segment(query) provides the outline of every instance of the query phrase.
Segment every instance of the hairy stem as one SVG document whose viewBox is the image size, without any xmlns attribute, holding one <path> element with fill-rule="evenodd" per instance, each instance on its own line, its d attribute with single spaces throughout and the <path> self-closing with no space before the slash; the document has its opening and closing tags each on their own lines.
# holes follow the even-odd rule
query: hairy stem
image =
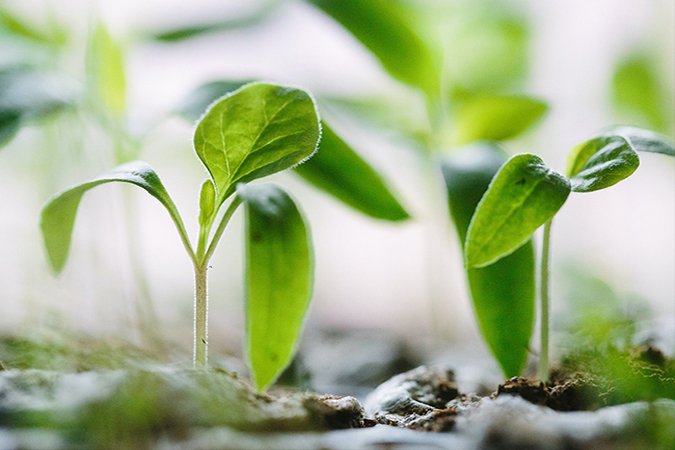
<svg viewBox="0 0 675 450">
<path fill-rule="evenodd" d="M 193 361 L 194 367 L 205 367 L 207 362 L 208 346 L 208 298 L 207 275 L 208 268 L 207 264 L 195 266 L 194 272 L 195 282 L 194 320 L 194 334 Z"/>
<path fill-rule="evenodd" d="M 544 381 L 548 381 L 549 348 L 549 315 L 550 293 L 550 239 L 552 222 L 552 218 L 544 225 L 541 258 L 541 265 L 540 276 L 541 280 L 540 287 L 540 299 L 541 303 L 540 320 L 540 350 L 538 370 L 538 377 Z"/>
<path fill-rule="evenodd" d="M 241 202 L 240 198 L 236 196 L 225 212 L 220 222 L 208 247 L 206 245 L 210 228 L 210 223 L 200 227 L 200 233 L 197 253 L 192 253 L 194 265 L 195 287 L 194 318 L 194 333 L 193 362 L 195 367 L 205 367 L 207 363 L 208 353 L 208 294 L 207 277 L 208 265 L 222 234 L 234 212 Z"/>
</svg>

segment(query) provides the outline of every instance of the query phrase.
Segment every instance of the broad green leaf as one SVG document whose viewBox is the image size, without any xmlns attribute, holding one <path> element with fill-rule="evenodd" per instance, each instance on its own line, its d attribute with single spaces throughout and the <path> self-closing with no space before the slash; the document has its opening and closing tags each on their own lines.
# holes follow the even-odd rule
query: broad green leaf
<svg viewBox="0 0 675 450">
<path fill-rule="evenodd" d="M 29 121 L 46 117 L 71 105 L 75 102 L 76 94 L 72 84 L 63 78 L 53 74 L 40 72 L 21 67 L 14 67 L 0 70 L 0 146 L 8 142 L 20 127 Z"/>
<path fill-rule="evenodd" d="M 403 82 L 419 88 L 430 95 L 437 96 L 439 86 L 438 75 L 439 71 L 428 48 L 410 24 L 405 13 L 396 2 L 389 0 L 308 0 L 314 5 L 330 16 L 345 28 L 377 57 L 388 72 L 393 76 Z"/>
<path fill-rule="evenodd" d="M 485 95 L 471 98 L 459 107 L 455 119 L 455 143 L 463 144 L 478 140 L 505 140 L 518 135 L 536 123 L 544 114 L 547 110 L 547 105 L 539 100 L 523 96 L 497 95 Z"/>
<path fill-rule="evenodd" d="M 519 154 L 508 160 L 495 176 L 489 187 L 477 207 L 467 232 L 466 251 L 465 259 L 467 268 L 479 268 L 489 265 L 510 254 L 523 245 L 540 226 L 553 217 L 565 202 L 570 192 L 570 183 L 567 178 L 548 168 L 538 156 L 529 154 Z"/>
<path fill-rule="evenodd" d="M 253 80 L 218 80 L 208 82 L 198 87 L 187 96 L 176 109 L 176 113 L 190 120 L 197 120 L 215 100 L 219 99 L 228 93 L 236 90 L 247 84 L 251 83 Z"/>
<path fill-rule="evenodd" d="M 296 168 L 295 172 L 317 187 L 331 194 L 348 205 L 374 218 L 395 221 L 407 219 L 409 216 L 377 172 L 369 165 L 324 122 L 322 128 L 322 137 L 319 150 L 310 160 Z"/>
<path fill-rule="evenodd" d="M 58 194 L 48 201 L 42 210 L 40 224 L 44 242 L 50 264 L 56 273 L 61 272 L 67 260 L 70 247 L 74 224 L 80 202 L 84 194 L 89 190 L 99 185 L 114 182 L 130 183 L 142 188 L 162 203 L 168 211 L 181 234 L 184 234 L 184 227 L 177 209 L 156 173 L 147 163 L 140 161 L 134 161 L 118 167 L 107 173 L 87 182 L 72 187 Z"/>
<path fill-rule="evenodd" d="M 624 137 L 617 135 L 601 135 L 577 146 L 571 151 L 568 161 L 567 173 L 570 178 L 572 190 L 576 192 L 589 192 L 609 187 L 630 176 L 639 166 L 639 157 L 630 144 Z"/>
<path fill-rule="evenodd" d="M 292 359 L 302 329 L 303 321 L 312 295 L 314 266 L 310 234 L 302 215 L 293 201 L 285 192 L 273 185 L 266 184 L 253 186 L 240 184 L 236 190 L 246 205 L 246 282 L 247 291 L 246 312 L 246 346 L 248 360 L 256 386 L 261 391 L 272 384 Z"/>
<path fill-rule="evenodd" d="M 649 126 L 662 131 L 672 125 L 672 113 L 669 114 L 669 104 L 672 105 L 672 94 L 664 83 L 660 82 L 655 62 L 646 54 L 632 54 L 622 59 L 618 64 L 613 75 L 612 84 L 612 99 L 615 106 L 620 112 L 627 114 L 629 118 L 640 120 Z"/>
<path fill-rule="evenodd" d="M 208 170 L 215 184 L 218 197 L 218 206 L 235 190 L 236 183 L 250 181 L 294 166 L 309 158 L 316 151 L 320 135 L 320 125 L 315 103 L 308 93 L 300 89 L 263 83 L 252 83 L 227 95 L 210 106 L 198 124 L 194 136 L 195 151 Z"/>
<path fill-rule="evenodd" d="M 640 128 L 628 126 L 617 126 L 604 130 L 603 135 L 607 136 L 618 135 L 626 139 L 634 150 L 638 152 L 642 152 L 659 153 L 675 157 L 675 142 L 671 139 L 661 134 L 648 130 Z"/>
<path fill-rule="evenodd" d="M 535 261 L 533 244 L 531 240 L 514 252 L 489 266 L 477 269 L 466 269 L 474 309 L 480 330 L 487 344 L 507 377 L 519 375 L 524 367 L 534 324 L 535 282 Z M 494 175 L 507 159 L 506 153 L 494 144 L 480 143 L 471 146 L 449 157 L 441 163 L 446 184 L 450 211 L 459 237 L 464 245 L 471 217 Z"/>
<path fill-rule="evenodd" d="M 104 108 L 114 116 L 119 116 L 123 114 L 126 108 L 126 80 L 124 54 L 121 45 L 115 41 L 103 24 L 99 23 L 94 30 L 91 39 L 89 52 L 89 65 L 92 89 Z"/>
</svg>

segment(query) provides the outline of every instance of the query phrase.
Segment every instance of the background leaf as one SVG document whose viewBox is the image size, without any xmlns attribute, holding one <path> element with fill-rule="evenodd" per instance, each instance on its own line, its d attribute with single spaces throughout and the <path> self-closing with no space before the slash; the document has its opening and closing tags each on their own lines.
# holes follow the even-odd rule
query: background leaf
<svg viewBox="0 0 675 450">
<path fill-rule="evenodd" d="M 121 45 L 115 41 L 103 24 L 99 23 L 95 28 L 91 37 L 89 53 L 88 57 L 90 82 L 95 98 L 99 99 L 103 107 L 114 116 L 120 116 L 126 110 L 126 80 L 124 54 Z"/>
<path fill-rule="evenodd" d="M 507 95 L 484 95 L 470 98 L 459 107 L 455 119 L 455 143 L 463 144 L 478 140 L 505 140 L 518 135 L 536 123 L 547 111 L 547 104 L 531 97 Z"/>
<path fill-rule="evenodd" d="M 403 82 L 421 89 L 428 94 L 434 96 L 438 95 L 439 83 L 439 71 L 429 50 L 422 39 L 418 36 L 405 14 L 396 1 L 388 0 L 308 0 L 314 5 L 337 21 L 376 56 L 391 75 Z"/>
<path fill-rule="evenodd" d="M 221 20 L 186 25 L 151 33 L 147 37 L 148 39 L 170 43 L 183 41 L 201 37 L 207 34 L 226 31 L 255 26 L 259 24 L 277 12 L 278 7 L 283 3 L 277 0 L 258 2 L 260 4 L 252 11 L 237 17 L 225 18 Z"/>
<path fill-rule="evenodd" d="M 0 148 L 11 140 L 16 133 L 20 127 L 21 123 L 21 116 L 18 112 L 14 111 L 4 111 L 0 110 Z"/>
<path fill-rule="evenodd" d="M 534 324 L 535 282 L 535 261 L 533 244 L 530 240 L 516 251 L 493 264 L 479 269 L 467 269 L 467 278 L 480 331 L 507 378 L 520 374 L 527 360 L 528 348 Z M 463 149 L 442 161 L 442 170 L 446 184 L 450 211 L 460 240 L 464 246 L 471 217 L 494 175 L 507 159 L 506 153 L 497 146 L 489 143 L 479 143 Z"/>
<path fill-rule="evenodd" d="M 227 94 L 236 90 L 253 81 L 254 80 L 215 80 L 203 84 L 198 87 L 187 96 L 176 109 L 176 113 L 190 120 L 197 120 L 207 109 L 213 102 Z"/>
<path fill-rule="evenodd" d="M 46 117 L 74 104 L 76 100 L 76 91 L 72 83 L 62 77 L 49 73 L 37 71 L 23 67 L 13 67 L 0 70 L 0 146 L 8 142 L 20 127 L 29 121 Z"/>
<path fill-rule="evenodd" d="M 672 127 L 672 93 L 659 78 L 659 71 L 656 63 L 647 53 L 635 53 L 625 57 L 618 62 L 612 80 L 612 100 L 617 110 L 628 117 L 654 129 L 665 131 Z"/>
<path fill-rule="evenodd" d="M 55 44 L 62 44 L 64 37 L 53 34 L 47 34 L 0 6 L 0 31 L 31 41 L 38 44 L 48 45 Z"/>
<path fill-rule="evenodd" d="M 408 214 L 391 192 L 386 184 L 377 172 L 369 165 L 323 122 L 322 135 L 319 151 L 310 160 L 296 168 L 295 172 L 315 186 L 327 192 L 352 207 L 369 216 L 379 219 L 397 221 L 409 218 Z"/>
<path fill-rule="evenodd" d="M 276 186 L 267 184 L 250 186 L 240 184 L 237 189 L 246 206 L 246 279 L 247 292 L 246 315 L 246 344 L 248 360 L 256 387 L 262 391 L 275 380 L 292 359 L 311 297 L 313 282 L 313 257 L 309 231 L 301 214 L 294 202 L 287 194 Z"/>
<path fill-rule="evenodd" d="M 234 190 L 236 183 L 250 181 L 294 166 L 310 157 L 316 150 L 320 136 L 320 123 L 314 100 L 304 90 L 263 83 L 253 83 L 241 88 L 213 104 L 198 123 L 194 137 L 195 151 L 210 173 L 217 189 L 219 206 Z"/>
<path fill-rule="evenodd" d="M 571 152 L 568 163 L 568 175 L 570 179 L 572 190 L 576 192 L 589 192 L 609 187 L 630 176 L 639 166 L 639 157 L 627 140 L 620 135 L 603 135 L 585 142 L 575 147 Z"/>
<path fill-rule="evenodd" d="M 81 198 L 89 190 L 104 183 L 117 182 L 130 183 L 142 188 L 162 203 L 169 213 L 182 234 L 184 234 L 184 227 L 177 209 L 157 175 L 147 163 L 140 161 L 134 161 L 118 167 L 107 173 L 87 182 L 72 187 L 58 194 L 48 201 L 41 213 L 40 225 L 49 261 L 54 271 L 58 273 L 63 269 L 68 257 L 74 224 Z"/>
<path fill-rule="evenodd" d="M 445 44 L 444 59 L 445 82 L 450 88 L 451 100 L 456 100 L 466 93 L 496 93 L 517 88 L 526 77 L 530 64 L 530 26 L 527 12 L 514 2 L 506 2 L 499 0 L 454 0 L 450 2 L 437 2 L 446 11 L 445 16 L 428 7 L 423 9 L 431 11 L 436 17 L 436 26 L 441 28 Z"/>
<path fill-rule="evenodd" d="M 554 216 L 566 200 L 570 192 L 570 183 L 568 179 L 545 166 L 541 158 L 530 154 L 519 154 L 508 160 L 495 176 L 488 189 L 478 205 L 467 232 L 466 251 L 466 267 L 471 268 L 480 268 L 493 263 L 516 250 L 527 241 L 537 228 Z"/>
</svg>

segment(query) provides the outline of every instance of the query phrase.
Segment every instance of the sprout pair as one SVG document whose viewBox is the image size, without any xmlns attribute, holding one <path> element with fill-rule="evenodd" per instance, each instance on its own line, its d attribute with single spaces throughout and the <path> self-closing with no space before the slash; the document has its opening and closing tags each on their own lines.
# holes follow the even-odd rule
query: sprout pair
<svg viewBox="0 0 675 450">
<path fill-rule="evenodd" d="M 585 193 L 607 188 L 630 176 L 639 166 L 638 152 L 651 152 L 675 156 L 675 145 L 666 138 L 650 131 L 632 127 L 616 127 L 607 130 L 595 137 L 573 148 L 569 155 L 566 175 L 560 174 L 547 167 L 539 157 L 531 154 L 520 154 L 511 158 L 499 169 L 479 203 L 469 225 L 465 243 L 465 263 L 471 279 L 472 271 L 485 270 L 517 251 L 530 241 L 533 234 L 540 226 L 544 225 L 541 253 L 540 286 L 540 350 L 538 376 L 544 380 L 548 378 L 549 293 L 550 240 L 553 217 L 566 201 L 571 192 Z M 517 361 L 524 361 L 528 347 L 508 348 L 501 344 L 511 335 L 525 336 L 528 342 L 531 335 L 533 315 L 524 310 L 532 307 L 526 303 L 515 303 L 503 306 L 514 308 L 510 313 L 518 317 L 532 317 L 530 321 L 525 320 L 515 326 L 519 329 L 500 329 L 499 318 L 491 317 L 487 311 L 477 311 L 484 335 L 489 336 L 488 343 L 502 367 L 508 366 L 516 354 Z M 530 275 L 523 272 L 522 277 Z"/>
</svg>

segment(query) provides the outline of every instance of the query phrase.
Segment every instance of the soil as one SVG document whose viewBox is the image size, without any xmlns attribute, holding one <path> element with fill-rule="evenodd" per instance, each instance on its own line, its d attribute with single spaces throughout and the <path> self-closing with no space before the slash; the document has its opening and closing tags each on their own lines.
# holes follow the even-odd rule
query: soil
<svg viewBox="0 0 675 450">
<path fill-rule="evenodd" d="M 612 448 L 663 449 L 675 448 L 675 384 L 673 360 L 652 346 L 643 346 L 618 354 L 611 349 L 573 354 L 553 373 L 549 384 L 517 376 L 483 393 L 487 377 L 473 370 L 474 382 L 457 382 L 456 371 L 444 365 L 422 366 L 391 376 L 386 382 L 373 386 L 385 376 L 382 367 L 394 373 L 402 364 L 411 365 L 405 347 L 381 338 L 363 346 L 363 354 L 376 355 L 381 364 L 375 369 L 368 358 L 357 358 L 354 365 L 338 371 L 339 361 L 316 377 L 326 384 L 343 382 L 368 392 L 367 397 L 321 395 L 302 389 L 279 386 L 263 394 L 256 393 L 248 382 L 229 371 L 216 368 L 207 371 L 149 365 L 142 354 L 130 365 L 128 356 L 119 357 L 119 363 L 100 349 L 99 357 L 112 367 L 87 367 L 80 358 L 52 352 L 47 359 L 40 348 L 25 363 L 33 366 L 58 361 L 59 370 L 15 368 L 20 361 L 6 350 L 3 354 L 10 367 L 0 373 L 0 450 L 25 448 L 68 449 L 72 448 L 251 449 L 279 450 L 284 449 L 418 449 L 431 448 L 472 450 L 521 448 L 572 449 Z M 344 365 L 350 364 L 350 352 L 315 349 L 305 354 L 321 358 L 342 356 Z M 334 335 L 320 345 L 335 344 L 337 349 L 359 348 L 353 336 L 343 343 Z M 320 360 L 305 356 L 304 369 L 321 367 Z M 30 353 L 26 343 L 11 343 L 26 358 Z M 471 391 L 473 386 L 481 386 L 480 395 Z M 304 379 L 312 380 L 313 368 Z"/>
</svg>

